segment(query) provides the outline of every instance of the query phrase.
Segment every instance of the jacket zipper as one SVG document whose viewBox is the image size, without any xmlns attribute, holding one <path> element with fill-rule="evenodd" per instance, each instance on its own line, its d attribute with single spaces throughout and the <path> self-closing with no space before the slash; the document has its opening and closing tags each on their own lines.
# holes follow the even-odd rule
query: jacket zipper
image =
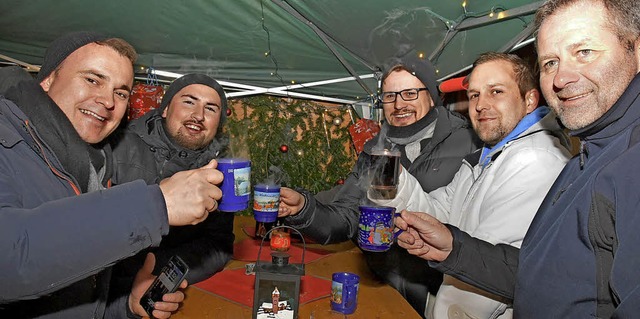
<svg viewBox="0 0 640 319">
<path fill-rule="evenodd" d="M 77 196 L 82 193 L 79 188 L 70 178 L 63 174 L 53 166 L 47 157 L 44 148 L 40 142 L 37 136 L 30 126 L 28 120 L 24 122 L 29 134 L 33 137 L 34 141 L 47 165 L 55 175 L 64 180 L 68 182 L 73 189 Z"/>
</svg>

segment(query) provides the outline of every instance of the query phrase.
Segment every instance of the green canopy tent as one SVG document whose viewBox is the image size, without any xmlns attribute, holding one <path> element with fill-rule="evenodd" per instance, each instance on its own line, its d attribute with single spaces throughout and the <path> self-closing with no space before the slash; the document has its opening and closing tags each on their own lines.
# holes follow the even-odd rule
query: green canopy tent
<svg viewBox="0 0 640 319">
<path fill-rule="evenodd" d="M 465 71 L 478 54 L 487 51 L 508 51 L 531 43 L 533 14 L 543 1 L 519 0 L 426 0 L 420 1 L 398 0 L 306 0 L 174 0 L 102 1 L 70 0 L 62 1 L 40 0 L 29 1 L 5 0 L 0 3 L 0 64 L 18 64 L 36 69 L 42 61 L 46 46 L 59 35 L 75 30 L 92 30 L 123 38 L 134 44 L 140 55 L 136 72 L 142 78 L 151 67 L 161 79 L 169 80 L 186 73 L 199 72 L 209 74 L 220 81 L 231 97 L 268 94 L 354 105 L 371 104 L 376 93 L 378 77 L 390 57 L 406 54 L 415 54 L 431 60 L 436 67 L 440 81 Z"/>
</svg>

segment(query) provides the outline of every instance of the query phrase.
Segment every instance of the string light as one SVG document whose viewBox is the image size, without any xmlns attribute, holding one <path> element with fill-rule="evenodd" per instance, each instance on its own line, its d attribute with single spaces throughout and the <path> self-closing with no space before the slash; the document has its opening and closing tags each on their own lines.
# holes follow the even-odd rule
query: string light
<svg viewBox="0 0 640 319">
<path fill-rule="evenodd" d="M 420 52 L 418 55 L 419 58 L 422 59 L 424 58 L 424 53 Z"/>
</svg>

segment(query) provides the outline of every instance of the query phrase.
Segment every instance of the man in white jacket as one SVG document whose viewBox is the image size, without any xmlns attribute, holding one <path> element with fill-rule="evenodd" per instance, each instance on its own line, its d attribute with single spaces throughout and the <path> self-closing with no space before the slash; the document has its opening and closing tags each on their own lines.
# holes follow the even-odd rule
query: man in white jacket
<svg viewBox="0 0 640 319">
<path fill-rule="evenodd" d="M 454 225 L 474 236 L 494 244 L 502 243 L 520 247 L 529 225 L 548 190 L 570 157 L 567 137 L 563 134 L 554 114 L 545 106 L 538 107 L 539 95 L 533 73 L 523 59 L 511 54 L 495 53 L 484 53 L 474 63 L 474 68 L 468 79 L 469 115 L 475 131 L 485 144 L 483 148 L 466 157 L 451 183 L 429 193 L 423 192 L 416 180 L 403 170 L 400 177 L 397 196 L 392 200 L 375 200 L 376 204 L 427 213 L 446 223 Z M 510 302 L 466 284 L 452 277 L 446 276 L 433 304 L 427 309 L 426 318 L 511 318 Z"/>
</svg>

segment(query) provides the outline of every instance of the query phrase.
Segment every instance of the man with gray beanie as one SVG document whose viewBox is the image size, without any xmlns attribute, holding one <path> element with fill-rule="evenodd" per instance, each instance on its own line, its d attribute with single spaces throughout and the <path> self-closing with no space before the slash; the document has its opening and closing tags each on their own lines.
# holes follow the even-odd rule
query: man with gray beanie
<svg viewBox="0 0 640 319">
<path fill-rule="evenodd" d="M 138 301 L 151 282 L 140 280 L 135 282 L 127 296 L 112 303 L 106 303 L 112 264 L 151 246 L 158 245 L 171 226 L 192 225 L 203 221 L 216 206 L 222 192 L 217 186 L 222 180 L 222 174 L 215 169 L 216 163 L 212 162 L 197 170 L 175 174 L 160 185 L 148 185 L 141 181 L 111 187 L 111 148 L 102 141 L 117 128 L 125 113 L 133 79 L 133 66 L 137 53 L 126 41 L 90 32 L 75 32 L 63 36 L 54 41 L 45 53 L 44 62 L 36 80 L 19 67 L 0 68 L 0 251 L 0 318 L 124 318 L 128 316 L 145 314 Z M 156 303 L 153 317 L 168 318 L 184 298 L 184 293 L 178 292 L 164 295 L 163 302 Z"/>
<path fill-rule="evenodd" d="M 374 147 L 397 148 L 401 151 L 401 162 L 408 172 L 417 178 L 425 191 L 430 191 L 448 184 L 460 166 L 463 157 L 482 145 L 465 118 L 442 107 L 438 93 L 435 70 L 428 60 L 422 60 L 412 54 L 390 62 L 382 78 L 382 97 L 389 97 L 382 105 L 386 121 L 382 125 L 381 132 L 373 139 L 367 143 L 354 168 L 330 203 L 324 203 L 318 200 L 307 191 L 282 188 L 279 217 L 287 216 L 284 223 L 292 226 L 319 243 L 327 244 L 356 239 L 358 232 L 359 206 L 366 198 L 366 190 L 359 186 L 361 177 L 365 176 L 372 160 L 371 153 Z M 420 315 L 424 314 L 428 292 L 435 293 L 442 280 L 440 273 L 425 266 L 423 261 L 394 245 L 389 251 L 382 253 L 364 252 L 369 267 L 378 277 L 398 290 Z"/>
<path fill-rule="evenodd" d="M 201 167 L 213 159 L 224 157 L 228 144 L 228 138 L 221 133 L 226 115 L 227 103 L 225 93 L 219 83 L 207 75 L 199 74 L 189 74 L 176 79 L 167 89 L 159 108 L 148 112 L 141 117 L 130 122 L 123 133 L 116 136 L 112 143 L 114 151 L 114 183 L 116 184 L 142 179 L 151 184 L 173 175 L 177 172 Z M 130 291 L 133 280 L 142 267 L 146 258 L 155 258 L 155 266 L 151 274 L 156 277 L 164 264 L 174 255 L 180 256 L 190 268 L 186 278 L 190 285 L 206 279 L 222 269 L 231 258 L 233 251 L 233 213 L 215 211 L 201 224 L 190 226 L 172 227 L 168 235 L 163 238 L 160 246 L 132 257 L 116 265 L 113 276 L 111 298 L 115 298 Z"/>
</svg>

